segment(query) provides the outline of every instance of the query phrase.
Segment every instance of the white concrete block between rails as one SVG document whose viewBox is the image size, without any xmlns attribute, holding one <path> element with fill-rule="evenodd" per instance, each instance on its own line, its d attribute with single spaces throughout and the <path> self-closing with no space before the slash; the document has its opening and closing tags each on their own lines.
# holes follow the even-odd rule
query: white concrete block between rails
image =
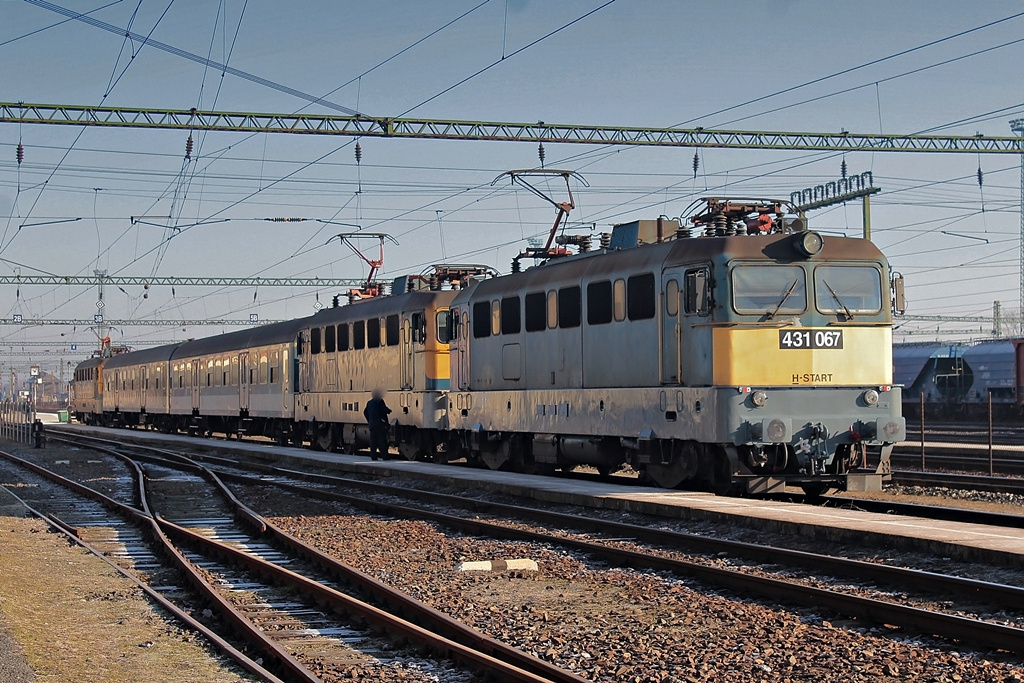
<svg viewBox="0 0 1024 683">
<path fill-rule="evenodd" d="M 476 561 L 459 563 L 456 568 L 457 571 L 503 571 L 507 570 L 538 571 L 538 565 L 536 561 L 525 559 L 514 559 L 512 560 Z"/>
</svg>

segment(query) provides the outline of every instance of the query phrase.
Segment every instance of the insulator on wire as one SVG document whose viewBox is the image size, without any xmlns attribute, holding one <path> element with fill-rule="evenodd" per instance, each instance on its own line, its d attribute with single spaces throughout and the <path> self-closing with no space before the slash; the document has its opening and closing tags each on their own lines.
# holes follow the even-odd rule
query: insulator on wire
<svg viewBox="0 0 1024 683">
<path fill-rule="evenodd" d="M 19 142 L 16 148 L 16 159 L 19 166 L 21 165 L 24 159 L 24 148 L 23 143 Z"/>
<path fill-rule="evenodd" d="M 699 153 L 695 152 L 693 159 L 693 165 L 692 163 L 693 172 L 693 176 L 695 180 L 699 168 L 700 160 Z"/>
<path fill-rule="evenodd" d="M 360 144 L 357 140 L 355 147 L 355 159 L 358 165 L 361 163 L 362 155 L 362 149 Z"/>
<path fill-rule="evenodd" d="M 846 180 L 847 176 L 848 170 L 847 164 L 844 157 L 841 163 L 840 172 L 841 170 L 841 178 Z"/>
<path fill-rule="evenodd" d="M 190 133 L 187 140 L 186 145 L 185 160 L 191 160 L 194 142 L 193 137 Z"/>
<path fill-rule="evenodd" d="M 984 177 L 983 171 L 980 165 L 979 166 L 977 170 L 977 180 L 979 187 L 983 187 L 983 175 Z"/>
<path fill-rule="evenodd" d="M 538 155 L 541 167 L 544 168 L 546 154 L 543 143 L 539 143 L 538 148 Z"/>
</svg>

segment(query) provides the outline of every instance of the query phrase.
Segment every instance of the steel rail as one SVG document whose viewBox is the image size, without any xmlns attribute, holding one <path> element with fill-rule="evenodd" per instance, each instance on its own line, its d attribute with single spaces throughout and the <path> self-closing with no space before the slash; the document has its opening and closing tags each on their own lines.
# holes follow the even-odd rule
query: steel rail
<svg viewBox="0 0 1024 683">
<path fill-rule="evenodd" d="M 978 491 L 1020 494 L 1024 494 L 1024 478 L 1016 478 L 975 474 L 967 474 L 925 471 L 919 472 L 904 470 L 893 471 L 893 483 L 905 485 L 937 486 Z"/>
<path fill-rule="evenodd" d="M 376 503 L 357 497 L 295 486 L 293 490 L 304 495 L 345 502 L 386 514 L 404 513 L 415 518 L 432 520 L 461 531 L 483 536 L 566 546 L 586 553 L 594 558 L 623 566 L 668 571 L 776 602 L 787 601 L 804 606 L 829 609 L 848 616 L 901 627 L 954 640 L 970 642 L 977 645 L 1024 653 L 1024 629 L 847 594 L 784 580 L 672 558 L 544 533 L 513 528 L 480 520 L 471 520 L 423 509 Z M 1018 588 L 994 584 L 996 592 L 1010 594 L 1019 605 L 1021 598 Z M 917 570 L 910 570 L 909 576 L 919 576 Z M 263 484 L 277 485 L 272 481 Z"/>
<path fill-rule="evenodd" d="M 317 602 L 326 602 L 335 608 L 376 624 L 391 632 L 397 632 L 407 639 L 421 644 L 456 662 L 493 671 L 504 680 L 532 683 L 551 681 L 559 683 L 582 683 L 585 679 L 488 636 L 343 563 L 288 534 L 243 504 L 214 472 L 178 453 L 163 451 L 166 457 L 130 456 L 109 447 L 90 445 L 88 447 L 131 462 L 137 459 L 164 466 L 197 472 L 209 481 L 229 502 L 243 521 L 298 554 L 327 570 L 334 576 L 367 592 L 383 604 L 418 618 L 428 626 L 423 626 L 324 586 L 308 578 L 188 530 L 154 514 L 154 518 L 161 528 L 208 549 L 212 549 L 249 569 L 290 585 L 298 585 Z M 69 439 L 57 437 L 52 440 L 73 443 Z"/>
<path fill-rule="evenodd" d="M 384 514 L 431 520 L 468 533 L 487 536 L 566 546 L 586 553 L 598 559 L 626 566 L 669 571 L 774 601 L 788 601 L 801 605 L 834 610 L 838 613 L 984 646 L 1024 653 L 1024 629 L 808 586 L 804 584 L 610 546 L 604 544 L 509 527 L 481 520 L 471 520 L 435 511 L 372 501 L 365 498 L 218 471 L 217 476 L 230 480 L 241 479 L 244 483 L 275 486 L 307 496 L 342 502 Z M 1021 606 L 1024 602 L 1024 590 L 1015 587 L 912 570 L 889 567 L 881 570 L 889 579 L 902 574 L 901 587 L 929 582 L 939 590 L 968 590 L 998 604 Z M 653 537 L 659 536 L 698 543 L 709 539 L 625 524 L 600 521 L 599 526 Z M 820 560 L 813 554 L 712 538 L 712 543 L 726 547 L 749 546 L 743 553 L 763 551 L 769 556 Z M 462 498 L 484 508 L 539 513 L 548 519 L 581 523 L 584 518 Z M 834 568 L 868 565 L 859 561 L 830 557 L 826 561 Z M 359 481 L 369 488 L 407 495 L 410 490 Z M 318 479 L 351 485 L 356 481 L 314 474 Z M 428 494 L 433 501 L 454 498 L 446 494 Z M 142 446 L 150 450 L 163 450 Z"/>
<path fill-rule="evenodd" d="M 660 529 L 646 526 L 593 518 L 516 505 L 499 503 L 450 494 L 438 493 L 330 475 L 310 473 L 258 463 L 244 463 L 221 457 L 198 454 L 188 456 L 195 460 L 206 460 L 228 466 L 240 466 L 318 483 L 326 483 L 434 503 L 439 502 L 468 510 L 520 517 L 551 525 L 560 525 L 620 537 L 627 537 L 676 548 L 716 554 L 723 552 L 757 561 L 765 560 L 832 572 L 854 579 L 866 577 L 902 588 L 909 585 L 928 590 L 970 594 L 999 606 L 1008 605 L 1024 608 L 1024 588 L 935 573 L 783 548 Z M 958 521 L 964 520 L 1010 527 L 1024 527 L 1024 515 L 1017 515 L 852 498 L 826 497 L 829 502 L 839 506 L 851 504 L 878 512 L 902 511 L 906 514 Z M 253 485 L 272 485 L 286 488 L 288 484 L 249 478 L 234 473 L 214 470 L 223 479 Z M 130 448 L 150 450 L 177 458 L 181 454 L 152 446 L 133 444 Z M 117 443 L 100 437 L 76 434 L 76 437 L 108 443 Z M 354 504 L 362 504 L 366 499 L 350 500 Z M 961 513 L 968 513 L 967 517 L 957 517 Z M 307 488 L 299 493 L 310 493 Z"/>
<path fill-rule="evenodd" d="M 323 683 L 318 678 L 260 631 L 218 593 L 173 545 L 156 522 L 149 509 L 144 490 L 144 476 L 138 465 L 127 458 L 120 458 L 132 468 L 142 509 L 120 502 L 100 492 L 36 464 L 9 454 L 0 453 L 3 457 L 85 497 L 95 500 L 120 515 L 149 528 L 161 550 L 198 590 L 239 633 L 258 649 L 281 665 L 290 675 L 290 680 L 300 680 L 309 683 Z"/>
<path fill-rule="evenodd" d="M 94 546 L 80 538 L 79 529 L 66 523 L 54 516 L 46 514 L 36 509 L 12 492 L 8 491 L 29 513 L 45 522 L 66 536 L 72 542 L 83 548 L 111 567 L 134 584 L 151 599 L 183 625 L 199 633 L 212 643 L 216 649 L 247 671 L 270 683 L 284 683 L 283 681 L 237 649 L 221 636 L 197 620 L 123 567 L 114 562 Z M 10 454 L 2 453 L 5 457 Z"/>
</svg>

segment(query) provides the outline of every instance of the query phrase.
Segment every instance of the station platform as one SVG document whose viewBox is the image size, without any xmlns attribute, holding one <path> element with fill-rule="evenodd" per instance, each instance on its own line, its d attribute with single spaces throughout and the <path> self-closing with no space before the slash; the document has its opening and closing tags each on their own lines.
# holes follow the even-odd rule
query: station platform
<svg viewBox="0 0 1024 683">
<path fill-rule="evenodd" d="M 457 466 L 397 460 L 371 461 L 367 456 L 317 452 L 255 441 L 243 442 L 193 438 L 145 431 L 112 429 L 74 425 L 55 428 L 111 438 L 186 447 L 201 452 L 228 454 L 284 467 L 307 468 L 380 477 L 418 479 L 450 487 L 492 492 L 535 501 L 634 512 L 676 519 L 731 524 L 752 529 L 795 534 L 822 542 L 921 552 L 944 557 L 1024 568 L 1024 530 L 1018 529 L 891 515 L 778 501 L 716 496 L 710 493 L 678 491 L 621 483 L 529 475 Z"/>
</svg>

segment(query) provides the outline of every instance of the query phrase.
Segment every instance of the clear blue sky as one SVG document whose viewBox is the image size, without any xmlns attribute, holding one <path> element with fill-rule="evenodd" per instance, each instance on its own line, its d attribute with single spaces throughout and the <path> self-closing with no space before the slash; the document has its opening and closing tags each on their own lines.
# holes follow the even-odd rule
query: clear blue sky
<svg viewBox="0 0 1024 683">
<path fill-rule="evenodd" d="M 185 132 L 86 129 L 66 128 L 0 125 L 0 234 L 7 233 L 0 270 L 76 274 L 102 268 L 124 275 L 361 276 L 366 270 L 336 243 L 324 244 L 334 230 L 313 222 L 282 224 L 258 220 L 278 216 L 332 219 L 392 233 L 401 243 L 389 249 L 385 269 L 391 276 L 447 258 L 484 262 L 505 270 L 525 237 L 547 230 L 552 211 L 529 194 L 489 182 L 504 170 L 537 165 L 533 144 L 364 140 L 362 168 L 356 168 L 351 139 L 197 133 L 194 160 L 183 169 Z M 1005 112 L 941 132 L 1007 135 L 1007 119 L 1024 115 L 1023 42 L 942 65 L 935 64 L 1022 38 L 1024 16 L 774 98 L 709 117 L 725 108 L 1024 11 L 1019 2 L 686 2 L 619 0 L 419 108 L 413 114 L 441 118 L 662 126 L 678 124 L 773 130 L 918 132 L 1007 107 Z M 1012 157 L 893 155 L 847 154 L 850 172 L 871 171 L 884 192 L 873 201 L 874 238 L 907 277 L 914 312 L 987 314 L 995 298 L 1017 308 L 1019 229 L 1018 159 Z M 175 46 L 301 91 L 324 95 L 480 4 L 481 0 L 383 3 L 122 0 L 89 16 Z M 22 0 L 0 0 L 0 101 L 294 112 L 306 101 L 131 41 Z M 577 191 L 578 208 L 570 218 L 606 229 L 614 222 L 681 213 L 694 197 L 706 194 L 782 195 L 838 176 L 840 160 L 835 154 L 702 150 L 699 177 L 692 177 L 692 150 L 547 146 L 547 165 L 579 169 L 592 186 Z M 377 116 L 402 114 L 476 71 L 603 4 L 600 0 L 490 0 L 438 34 L 329 97 L 333 103 Z M 205 318 L 292 317 L 312 313 L 316 291 L 218 291 L 180 288 L 176 291 L 108 291 L 107 317 Z M 7 287 L 0 297 L 0 317 L 92 318 L 95 291 L 23 286 L 19 298 Z M 28 340 L 93 341 L 89 330 L 0 328 L 2 344 Z M 813 215 L 814 227 L 854 234 L 860 231 L 859 204 Z M 127 341 L 215 334 L 216 328 L 174 329 L 130 327 L 114 335 Z M 213 216 L 231 221 L 190 227 L 168 241 L 170 230 L 130 222 L 135 215 L 171 215 L 180 227 Z M 80 12 L 104 6 L 104 0 L 57 2 Z M 79 221 L 18 229 L 18 225 L 75 218 Z M 20 171 L 14 159 L 19 138 L 27 153 Z M 276 181 L 323 155 L 329 156 L 281 183 Z M 979 163 L 985 172 L 984 203 L 975 177 Z M 324 303 L 336 292 L 320 291 Z"/>
</svg>

